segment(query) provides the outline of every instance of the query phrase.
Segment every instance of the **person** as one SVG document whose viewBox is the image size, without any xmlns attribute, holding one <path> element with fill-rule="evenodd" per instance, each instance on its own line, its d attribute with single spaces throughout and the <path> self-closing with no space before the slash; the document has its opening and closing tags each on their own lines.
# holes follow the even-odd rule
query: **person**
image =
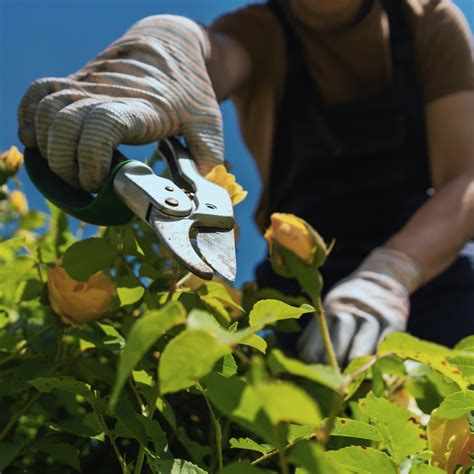
<svg viewBox="0 0 474 474">
<path fill-rule="evenodd" d="M 325 285 L 324 305 L 338 359 L 342 361 L 373 352 L 381 338 L 392 331 L 403 330 L 432 341 L 450 345 L 474 331 L 474 217 L 474 78 L 471 34 L 464 17 L 450 0 L 274 0 L 225 15 L 206 28 L 187 18 L 170 15 L 143 18 L 82 69 L 66 78 L 46 78 L 33 82 L 19 105 L 19 137 L 26 146 L 37 146 L 48 161 L 50 168 L 67 183 L 96 193 L 109 172 L 112 151 L 121 144 L 144 144 L 178 133 L 183 135 L 203 174 L 223 159 L 222 120 L 218 102 L 230 97 L 236 102 L 243 138 L 257 162 L 265 189 L 257 218 L 263 229 L 273 211 L 293 213 L 309 221 L 327 240 L 336 239 L 335 248 L 323 270 Z M 320 361 L 323 353 L 321 339 L 313 319 L 291 344 L 304 361 Z M 256 269 L 259 286 L 273 286 L 287 292 L 295 291 L 294 282 L 276 277 L 266 261 Z"/>
</svg>

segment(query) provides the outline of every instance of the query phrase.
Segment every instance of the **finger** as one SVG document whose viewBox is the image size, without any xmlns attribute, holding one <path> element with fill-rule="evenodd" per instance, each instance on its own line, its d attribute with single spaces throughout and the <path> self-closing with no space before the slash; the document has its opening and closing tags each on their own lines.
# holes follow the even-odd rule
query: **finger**
<svg viewBox="0 0 474 474">
<path fill-rule="evenodd" d="M 48 134 L 51 126 L 56 116 L 60 110 L 87 95 L 83 92 L 72 89 L 64 89 L 64 90 L 57 92 L 48 95 L 39 102 L 34 119 L 37 145 L 40 151 L 44 157 L 48 157 Z"/>
<path fill-rule="evenodd" d="M 77 160 L 78 148 L 84 119 L 90 111 L 100 103 L 100 99 L 94 98 L 86 98 L 72 103 L 68 106 L 63 108 L 55 115 L 53 123 L 49 129 L 47 154 L 49 166 L 51 170 L 65 181 L 74 187 L 79 188 L 79 169 Z"/>
<path fill-rule="evenodd" d="M 134 145 L 150 143 L 160 138 L 164 133 L 171 134 L 178 132 L 173 128 L 166 128 L 166 124 L 157 110 L 147 102 L 131 99 L 122 99 L 100 104 L 91 111 L 84 120 L 82 132 L 79 143 L 78 150 L 79 180 L 82 188 L 90 192 L 97 192 L 100 188 L 110 172 L 110 164 L 113 151 L 121 144 L 127 144 Z"/>
<path fill-rule="evenodd" d="M 336 357 L 340 364 L 344 363 L 352 341 L 357 329 L 357 322 L 351 313 L 339 312 L 330 315 L 333 322 L 330 332 L 335 352 Z"/>
<path fill-rule="evenodd" d="M 192 121 L 184 125 L 182 131 L 190 151 L 194 158 L 201 174 L 205 174 L 218 164 L 223 163 L 224 159 L 224 149 L 222 125 L 222 117 L 216 101 L 216 110 L 212 109 L 205 111 L 198 115 L 194 115 Z"/>
<path fill-rule="evenodd" d="M 315 363 L 320 360 L 323 350 L 323 342 L 317 321 L 313 317 L 309 322 L 299 339 L 297 345 L 298 354 L 300 359 L 307 363 Z"/>
<path fill-rule="evenodd" d="M 20 140 L 25 146 L 32 147 L 36 146 L 35 117 L 38 104 L 43 98 L 50 94 L 70 87 L 70 81 L 66 78 L 44 78 L 33 82 L 27 90 L 21 100 L 17 113 L 19 126 L 18 135 Z"/>
<path fill-rule="evenodd" d="M 348 359 L 351 360 L 357 357 L 373 354 L 375 351 L 381 328 L 378 320 L 369 314 L 365 313 L 358 316 L 359 322 L 359 328 L 352 342 L 352 346 L 349 352 Z"/>
</svg>

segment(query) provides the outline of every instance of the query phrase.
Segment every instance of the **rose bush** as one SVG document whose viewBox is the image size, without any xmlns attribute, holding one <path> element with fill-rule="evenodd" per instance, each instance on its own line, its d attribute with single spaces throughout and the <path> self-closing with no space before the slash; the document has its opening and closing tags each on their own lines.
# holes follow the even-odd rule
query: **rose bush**
<svg viewBox="0 0 474 474">
<path fill-rule="evenodd" d="M 197 474 L 219 472 L 225 474 L 278 472 L 287 473 L 470 473 L 474 423 L 474 336 L 466 337 L 453 350 L 399 333 L 386 337 L 375 355 L 356 359 L 344 368 L 305 364 L 276 345 L 271 331 L 295 331 L 302 314 L 313 313 L 324 322 L 319 303 L 320 280 L 316 274 L 331 250 L 314 230 L 295 216 L 274 215 L 272 232 L 267 233 L 273 255 L 280 254 L 286 272 L 291 272 L 302 285 L 302 296 L 295 299 L 248 283 L 242 293 L 217 280 L 206 283 L 189 275 L 161 251 L 153 233 L 138 221 L 122 226 L 96 229 L 72 221 L 52 205 L 48 214 L 13 206 L 10 197 L 15 190 L 21 192 L 21 182 L 11 178 L 3 183 L 0 205 L 0 377 L 0 471 L 7 473 L 101 472 Z M 230 179 L 234 196 L 244 192 Z"/>
</svg>

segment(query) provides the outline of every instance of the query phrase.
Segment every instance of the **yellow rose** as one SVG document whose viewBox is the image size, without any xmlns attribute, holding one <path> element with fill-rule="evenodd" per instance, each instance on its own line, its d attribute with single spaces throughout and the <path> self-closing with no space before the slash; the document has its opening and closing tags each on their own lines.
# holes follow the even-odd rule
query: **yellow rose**
<svg viewBox="0 0 474 474">
<path fill-rule="evenodd" d="M 3 163 L 5 173 L 7 176 L 11 176 L 15 175 L 18 171 L 20 167 L 23 162 L 23 156 L 19 150 L 13 145 L 10 149 L 0 155 L 0 159 Z"/>
<path fill-rule="evenodd" d="M 53 268 L 48 268 L 48 290 L 50 302 L 53 309 L 61 318 L 64 323 L 72 325 L 79 325 L 100 319 L 106 314 L 117 309 L 117 301 L 116 286 L 110 277 L 102 272 L 97 273 L 85 281 L 78 281 L 71 278 L 62 266 L 55 265 Z"/>
<path fill-rule="evenodd" d="M 450 474 L 454 473 L 456 466 L 461 465 L 467 468 L 470 464 L 470 453 L 474 452 L 474 434 L 472 434 L 466 417 L 448 420 L 443 418 L 437 417 L 435 411 L 432 415 L 427 428 L 427 432 L 430 449 L 433 451 L 432 462 L 433 466 L 437 467 L 444 470 Z"/>
<path fill-rule="evenodd" d="M 271 214 L 271 225 L 266 231 L 264 237 L 268 242 L 270 254 L 272 253 L 273 247 L 273 242 L 277 242 L 280 245 L 296 255 L 302 260 L 309 264 L 313 263 L 315 243 L 315 238 L 308 225 L 305 221 L 292 214 L 276 213 Z"/>
<path fill-rule="evenodd" d="M 205 177 L 208 180 L 212 182 L 221 186 L 226 189 L 229 195 L 234 206 L 244 200 L 248 193 L 243 190 L 242 186 L 237 183 L 235 176 L 228 172 L 224 165 L 221 164 L 214 167 Z"/>
<path fill-rule="evenodd" d="M 9 201 L 11 205 L 15 211 L 22 215 L 27 213 L 28 211 L 28 203 L 26 197 L 23 192 L 22 192 L 18 190 L 13 190 L 9 196 Z"/>
</svg>

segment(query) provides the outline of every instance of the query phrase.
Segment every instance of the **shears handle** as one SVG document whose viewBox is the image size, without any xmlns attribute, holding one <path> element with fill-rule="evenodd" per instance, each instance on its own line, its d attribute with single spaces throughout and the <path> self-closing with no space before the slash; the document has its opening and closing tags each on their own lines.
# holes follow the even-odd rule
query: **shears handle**
<svg viewBox="0 0 474 474">
<path fill-rule="evenodd" d="M 134 214 L 115 194 L 113 188 L 113 181 L 116 174 L 124 165 L 132 161 L 125 158 L 121 153 L 116 150 L 113 156 L 111 173 L 99 192 L 95 195 L 73 187 L 68 184 L 51 171 L 47 161 L 41 154 L 37 148 L 26 148 L 24 154 L 25 167 L 32 182 L 42 195 L 60 209 L 82 221 L 92 224 L 105 226 L 126 224 L 133 218 Z"/>
</svg>

